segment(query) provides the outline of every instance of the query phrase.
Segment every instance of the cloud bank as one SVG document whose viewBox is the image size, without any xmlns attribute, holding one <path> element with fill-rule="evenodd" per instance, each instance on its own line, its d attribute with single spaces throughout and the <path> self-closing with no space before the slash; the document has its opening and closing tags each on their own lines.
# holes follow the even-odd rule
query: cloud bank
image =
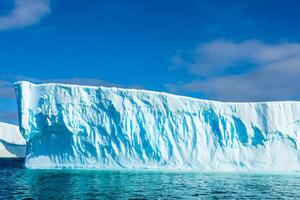
<svg viewBox="0 0 300 200">
<path fill-rule="evenodd" d="M 4 16 L 0 16 L 0 30 L 5 30 L 19 28 L 25 27 L 39 22 L 41 18 L 50 13 L 50 1 L 48 0 L 14 0 L 14 7 L 13 9 L 8 15 Z"/>
<path fill-rule="evenodd" d="M 207 98 L 226 101 L 254 101 L 277 100 L 296 100 L 300 99 L 300 43 L 288 43 L 270 44 L 255 40 L 251 40 L 239 42 L 235 42 L 226 40 L 217 40 L 212 42 L 200 45 L 187 53 L 181 53 L 174 56 L 176 58 L 174 64 L 175 68 L 184 67 L 190 73 L 198 77 L 189 82 L 183 83 L 169 83 L 165 85 L 168 90 L 174 92 L 191 92 L 204 94 Z"/>
</svg>

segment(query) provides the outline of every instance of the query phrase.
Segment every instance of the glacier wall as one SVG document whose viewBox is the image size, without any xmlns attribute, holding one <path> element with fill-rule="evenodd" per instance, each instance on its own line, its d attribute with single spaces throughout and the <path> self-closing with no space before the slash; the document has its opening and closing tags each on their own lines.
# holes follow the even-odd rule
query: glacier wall
<svg viewBox="0 0 300 200">
<path fill-rule="evenodd" d="M 26 167 L 31 168 L 87 168 L 110 169 L 130 168 L 199 170 L 206 171 L 267 170 L 296 171 L 300 170 L 300 102 L 270 102 L 248 103 L 227 103 L 197 99 L 164 93 L 140 90 L 58 84 L 34 84 L 22 81 L 15 84 L 19 113 L 20 130 L 27 142 Z"/>
</svg>

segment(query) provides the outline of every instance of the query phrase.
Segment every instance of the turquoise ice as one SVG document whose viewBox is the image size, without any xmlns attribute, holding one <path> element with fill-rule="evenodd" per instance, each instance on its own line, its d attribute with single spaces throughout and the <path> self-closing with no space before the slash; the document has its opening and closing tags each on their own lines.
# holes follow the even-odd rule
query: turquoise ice
<svg viewBox="0 0 300 200">
<path fill-rule="evenodd" d="M 192 170 L 211 171 L 264 170 L 296 171 L 300 170 L 300 102 L 287 101 L 283 102 L 231 103 L 204 100 L 158 92 L 140 90 L 60 84 L 34 84 L 22 81 L 15 84 L 19 114 L 20 130 L 27 142 L 26 168 L 76 168 L 119 169 L 123 168 L 148 169 Z"/>
</svg>

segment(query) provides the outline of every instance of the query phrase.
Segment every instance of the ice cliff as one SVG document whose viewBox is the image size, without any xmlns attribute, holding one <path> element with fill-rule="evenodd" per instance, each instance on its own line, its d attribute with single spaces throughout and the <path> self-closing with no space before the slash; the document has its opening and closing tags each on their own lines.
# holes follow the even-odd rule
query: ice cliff
<svg viewBox="0 0 300 200">
<path fill-rule="evenodd" d="M 25 157 L 26 153 L 26 142 L 22 136 L 19 130 L 18 126 L 13 125 L 1 122 L 0 123 L 0 159 L 3 158 L 14 158 Z"/>
<path fill-rule="evenodd" d="M 15 83 L 19 113 L 20 129 L 28 144 L 27 149 L 26 166 L 30 168 L 91 168 L 110 169 L 131 168 L 201 170 L 225 171 L 230 170 L 271 170 L 296 171 L 300 170 L 300 102 L 269 102 L 247 103 L 227 103 L 197 99 L 164 93 L 141 90 L 56 84 L 34 84 L 24 81 Z"/>
</svg>

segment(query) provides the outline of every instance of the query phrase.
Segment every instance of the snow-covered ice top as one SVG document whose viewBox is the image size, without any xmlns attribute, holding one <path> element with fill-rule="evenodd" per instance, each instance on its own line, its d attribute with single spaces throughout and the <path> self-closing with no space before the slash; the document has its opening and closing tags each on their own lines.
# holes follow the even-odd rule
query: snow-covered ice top
<svg viewBox="0 0 300 200">
<path fill-rule="evenodd" d="M 26 166 L 30 168 L 89 168 L 112 169 L 129 168 L 203 170 L 225 171 L 230 170 L 276 170 L 291 171 L 300 170 L 300 102 L 291 102 L 227 103 L 197 99 L 164 93 L 141 90 L 57 84 L 42 84 L 38 85 L 22 81 L 15 84 L 19 111 L 20 130 L 28 143 L 27 151 Z"/>
<path fill-rule="evenodd" d="M 19 130 L 19 127 L 14 125 L 2 122 L 0 122 L 0 141 L 11 144 L 18 145 L 26 145 L 26 141 L 25 140 L 22 136 Z"/>
<path fill-rule="evenodd" d="M 1 122 L 0 123 L 0 159 L 7 158 L 11 159 L 14 158 L 24 158 L 26 155 L 26 142 L 24 138 L 22 136 L 19 130 L 19 127 L 17 126 Z"/>
</svg>

